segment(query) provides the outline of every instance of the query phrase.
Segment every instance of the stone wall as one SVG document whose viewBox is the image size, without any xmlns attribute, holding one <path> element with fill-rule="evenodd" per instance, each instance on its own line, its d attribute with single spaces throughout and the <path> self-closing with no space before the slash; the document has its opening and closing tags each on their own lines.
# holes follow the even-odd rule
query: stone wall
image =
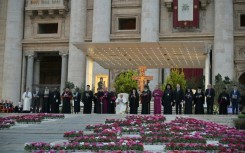
<svg viewBox="0 0 245 153">
<path fill-rule="evenodd" d="M 3 79 L 3 70 L 4 58 L 5 42 L 6 26 L 7 10 L 7 1 L 5 0 L 0 0 L 0 99 L 2 99 L 2 91 L 3 83 L 2 85 Z"/>
</svg>

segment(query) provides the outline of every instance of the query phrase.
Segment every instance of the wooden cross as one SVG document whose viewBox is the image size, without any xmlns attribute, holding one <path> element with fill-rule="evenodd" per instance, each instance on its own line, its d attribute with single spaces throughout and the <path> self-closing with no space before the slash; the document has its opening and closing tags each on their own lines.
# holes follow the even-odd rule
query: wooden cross
<svg viewBox="0 0 245 153">
<path fill-rule="evenodd" d="M 138 86 L 138 87 L 142 93 L 143 89 L 144 91 L 144 87 L 148 80 L 153 80 L 153 76 L 145 76 L 145 72 L 147 68 L 145 67 L 147 66 L 139 66 L 138 68 L 139 72 L 139 76 L 133 76 L 132 78 L 133 80 L 137 80 Z"/>
</svg>

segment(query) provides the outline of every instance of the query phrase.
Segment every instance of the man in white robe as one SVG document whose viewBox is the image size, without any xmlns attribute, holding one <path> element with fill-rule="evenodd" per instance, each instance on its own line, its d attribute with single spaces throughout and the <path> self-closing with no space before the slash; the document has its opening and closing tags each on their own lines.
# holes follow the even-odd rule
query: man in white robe
<svg viewBox="0 0 245 153">
<path fill-rule="evenodd" d="M 32 99 L 32 94 L 29 90 L 29 88 L 27 88 L 25 92 L 24 92 L 22 96 L 23 102 L 23 112 L 30 112 L 31 101 Z"/>
<path fill-rule="evenodd" d="M 124 94 L 120 94 L 120 95 L 116 100 L 116 114 L 126 114 L 127 104 L 127 99 L 122 95 Z"/>
</svg>

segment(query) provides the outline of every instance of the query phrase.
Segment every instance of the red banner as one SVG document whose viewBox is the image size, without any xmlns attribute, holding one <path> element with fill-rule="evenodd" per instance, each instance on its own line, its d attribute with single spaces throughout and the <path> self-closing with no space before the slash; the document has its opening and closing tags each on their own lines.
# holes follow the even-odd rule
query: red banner
<svg viewBox="0 0 245 153">
<path fill-rule="evenodd" d="M 182 7 L 183 6 L 178 6 L 178 1 L 180 0 L 173 0 L 173 27 L 175 28 L 194 27 L 198 28 L 199 26 L 199 0 L 193 0 L 193 20 L 191 21 L 179 21 L 178 14 L 178 7 Z"/>
</svg>

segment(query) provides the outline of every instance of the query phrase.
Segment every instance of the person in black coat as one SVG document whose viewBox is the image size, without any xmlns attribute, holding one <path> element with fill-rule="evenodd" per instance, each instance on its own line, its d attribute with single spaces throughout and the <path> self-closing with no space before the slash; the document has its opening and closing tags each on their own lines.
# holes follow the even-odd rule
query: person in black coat
<svg viewBox="0 0 245 153">
<path fill-rule="evenodd" d="M 144 88 L 144 90 L 141 94 L 141 99 L 142 107 L 141 114 L 150 114 L 150 109 L 149 105 L 150 107 L 151 95 L 151 91 L 149 90 L 147 85 L 145 85 Z"/>
<path fill-rule="evenodd" d="M 205 98 L 204 93 L 202 91 L 201 87 L 199 87 L 196 92 L 194 96 L 195 113 L 196 114 L 204 114 L 204 106 L 203 108 Z"/>
<path fill-rule="evenodd" d="M 210 83 L 207 87 L 207 88 L 205 92 L 207 107 L 207 114 L 213 114 L 213 107 L 214 103 L 215 91 L 212 87 Z"/>
<path fill-rule="evenodd" d="M 108 113 L 111 114 L 115 114 L 115 102 L 117 98 L 117 95 L 114 88 L 113 87 L 112 91 L 109 92 L 109 98 L 108 109 Z"/>
<path fill-rule="evenodd" d="M 56 87 L 53 92 L 51 94 L 51 99 L 50 97 L 51 101 L 51 113 L 59 113 L 59 106 L 61 103 L 60 97 L 60 93 Z"/>
<path fill-rule="evenodd" d="M 167 84 L 165 90 L 163 94 L 162 100 L 162 104 L 164 108 L 164 109 L 163 113 L 166 114 L 172 114 L 172 106 L 174 106 L 173 99 L 173 93 L 172 88 L 170 84 Z"/>
<path fill-rule="evenodd" d="M 45 87 L 44 94 L 43 92 L 43 97 L 42 112 L 45 113 L 50 113 L 50 103 L 51 93 L 48 87 Z"/>
<path fill-rule="evenodd" d="M 80 112 L 80 108 L 81 94 L 79 90 L 79 88 L 76 88 L 74 93 L 73 93 L 74 107 L 74 113 L 77 114 Z"/>
<path fill-rule="evenodd" d="M 97 100 L 96 109 L 96 113 L 101 114 L 103 113 L 103 102 L 102 101 L 104 94 L 103 87 L 102 89 L 98 89 L 99 91 L 97 93 Z"/>
<path fill-rule="evenodd" d="M 177 83 L 176 88 L 173 95 L 173 100 L 176 105 L 176 114 L 181 114 L 182 112 L 182 106 L 184 99 L 184 93 L 182 89 L 181 90 L 179 83 L 178 85 Z"/>
<path fill-rule="evenodd" d="M 84 106 L 83 113 L 86 114 L 91 114 L 92 110 L 93 93 L 90 89 L 90 85 L 87 85 L 86 88 L 87 88 L 86 91 L 84 91 L 82 99 L 83 104 L 84 102 Z"/>
<path fill-rule="evenodd" d="M 227 114 L 227 109 L 230 104 L 230 99 L 229 95 L 226 91 L 226 87 L 222 88 L 224 89 L 222 93 L 221 92 L 218 98 L 219 108 L 219 114 Z"/>
<path fill-rule="evenodd" d="M 133 88 L 129 96 L 129 100 L 130 114 L 137 114 L 138 113 L 139 101 L 139 95 L 136 88 Z"/>
<path fill-rule="evenodd" d="M 184 114 L 192 114 L 192 110 L 193 100 L 193 94 L 191 89 L 189 88 L 187 88 L 185 94 L 185 107 Z"/>
</svg>

